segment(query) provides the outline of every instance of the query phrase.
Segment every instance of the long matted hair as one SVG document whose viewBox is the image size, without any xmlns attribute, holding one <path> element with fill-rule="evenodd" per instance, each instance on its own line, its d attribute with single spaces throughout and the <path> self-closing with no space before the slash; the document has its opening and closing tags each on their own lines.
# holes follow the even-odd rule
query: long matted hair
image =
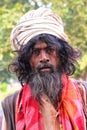
<svg viewBox="0 0 87 130">
<path fill-rule="evenodd" d="M 13 62 L 9 65 L 9 69 L 14 73 L 15 73 L 22 85 L 25 83 L 27 83 L 29 80 L 29 75 L 31 71 L 31 67 L 29 63 L 29 60 L 32 54 L 33 48 L 35 44 L 39 41 L 44 42 L 51 46 L 54 46 L 56 49 L 57 55 L 60 60 L 60 63 L 61 71 L 66 73 L 68 75 L 72 75 L 75 71 L 75 63 L 77 62 L 77 58 L 79 58 L 80 54 L 81 53 L 77 50 L 73 48 L 66 42 L 60 39 L 55 36 L 48 34 L 42 34 L 38 35 L 33 38 L 29 41 L 28 42 L 28 43 L 22 46 L 21 46 L 20 50 L 16 50 L 17 54 L 17 56 Z"/>
</svg>

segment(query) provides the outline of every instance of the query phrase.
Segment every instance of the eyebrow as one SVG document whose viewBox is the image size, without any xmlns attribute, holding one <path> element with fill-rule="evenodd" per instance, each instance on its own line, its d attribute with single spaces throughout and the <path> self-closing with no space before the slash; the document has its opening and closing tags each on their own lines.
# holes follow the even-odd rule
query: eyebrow
<svg viewBox="0 0 87 130">
<path fill-rule="evenodd" d="M 47 46 L 42 48 L 38 47 L 34 47 L 33 50 L 39 49 L 43 49 L 52 48 L 56 49 L 55 48 L 54 46 Z"/>
</svg>

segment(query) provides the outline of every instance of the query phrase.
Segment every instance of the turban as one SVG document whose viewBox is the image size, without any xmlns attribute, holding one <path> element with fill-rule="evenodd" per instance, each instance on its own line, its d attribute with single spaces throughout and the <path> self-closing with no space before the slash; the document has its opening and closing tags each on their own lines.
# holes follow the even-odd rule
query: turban
<svg viewBox="0 0 87 130">
<path fill-rule="evenodd" d="M 40 34 L 43 34 L 44 33 L 53 35 L 65 41 L 67 41 L 67 37 L 65 33 L 64 32 L 64 28 L 62 20 L 59 16 L 50 9 L 48 8 L 38 8 L 40 9 L 30 11 L 26 13 L 26 14 L 22 16 L 17 24 L 13 29 L 11 33 L 11 36 L 10 37 L 13 48 L 16 50 L 20 49 L 21 45 L 25 45 L 29 40 L 36 36 Z"/>
</svg>

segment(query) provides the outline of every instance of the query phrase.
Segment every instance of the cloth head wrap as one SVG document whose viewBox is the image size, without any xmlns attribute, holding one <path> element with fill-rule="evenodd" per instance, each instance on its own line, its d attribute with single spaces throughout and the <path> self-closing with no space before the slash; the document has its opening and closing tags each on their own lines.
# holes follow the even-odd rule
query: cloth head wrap
<svg viewBox="0 0 87 130">
<path fill-rule="evenodd" d="M 25 44 L 31 39 L 37 35 L 45 33 L 47 34 L 51 34 L 58 37 L 59 38 L 65 41 L 67 41 L 67 37 L 65 33 L 64 32 L 63 22 L 62 21 L 60 17 L 51 10 L 47 8 L 38 8 L 40 9 L 30 11 L 28 12 L 23 16 L 21 18 L 17 24 L 13 29 L 11 35 L 11 42 L 14 49 L 16 50 L 20 49 L 20 46 Z"/>
</svg>

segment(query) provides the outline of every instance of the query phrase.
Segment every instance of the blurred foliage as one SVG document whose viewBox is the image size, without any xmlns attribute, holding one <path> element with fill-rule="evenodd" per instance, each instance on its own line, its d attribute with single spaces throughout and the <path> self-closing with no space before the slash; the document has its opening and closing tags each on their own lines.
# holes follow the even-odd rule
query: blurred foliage
<svg viewBox="0 0 87 130">
<path fill-rule="evenodd" d="M 9 80 L 13 75 L 10 74 L 8 70 L 8 66 L 14 56 L 14 54 L 12 51 L 12 49 L 10 43 L 10 34 L 12 29 L 16 24 L 21 16 L 26 12 L 32 9 L 35 9 L 39 7 L 43 6 L 51 8 L 62 17 L 63 21 L 64 21 L 65 31 L 68 36 L 69 40 L 69 43 L 74 47 L 80 49 L 82 53 L 82 57 L 79 61 L 79 66 L 77 66 L 77 70 L 75 74 L 74 75 L 75 78 L 81 78 L 86 80 L 87 76 L 87 53 L 87 30 L 87 0 L 65 0 L 59 0 L 61 1 L 55 0 L 50 0 L 50 3 L 49 0 L 4 0 L 2 1 L 0 0 L 0 40 L 0 83 L 3 82 L 8 82 Z"/>
<path fill-rule="evenodd" d="M 0 109 L 1 107 L 1 103 L 4 98 L 9 95 L 13 93 L 14 93 L 14 92 L 19 90 L 19 88 L 15 87 L 17 88 L 14 87 L 10 88 L 9 89 L 8 84 L 5 83 L 5 86 L 4 86 L 3 86 L 3 82 L 1 86 L 0 84 Z M 4 87 L 7 89 L 3 89 L 3 87 Z"/>
<path fill-rule="evenodd" d="M 5 90 L 6 92 L 7 88 L 8 84 L 5 82 L 1 84 L 0 85 L 0 91 L 4 92 Z"/>
</svg>

